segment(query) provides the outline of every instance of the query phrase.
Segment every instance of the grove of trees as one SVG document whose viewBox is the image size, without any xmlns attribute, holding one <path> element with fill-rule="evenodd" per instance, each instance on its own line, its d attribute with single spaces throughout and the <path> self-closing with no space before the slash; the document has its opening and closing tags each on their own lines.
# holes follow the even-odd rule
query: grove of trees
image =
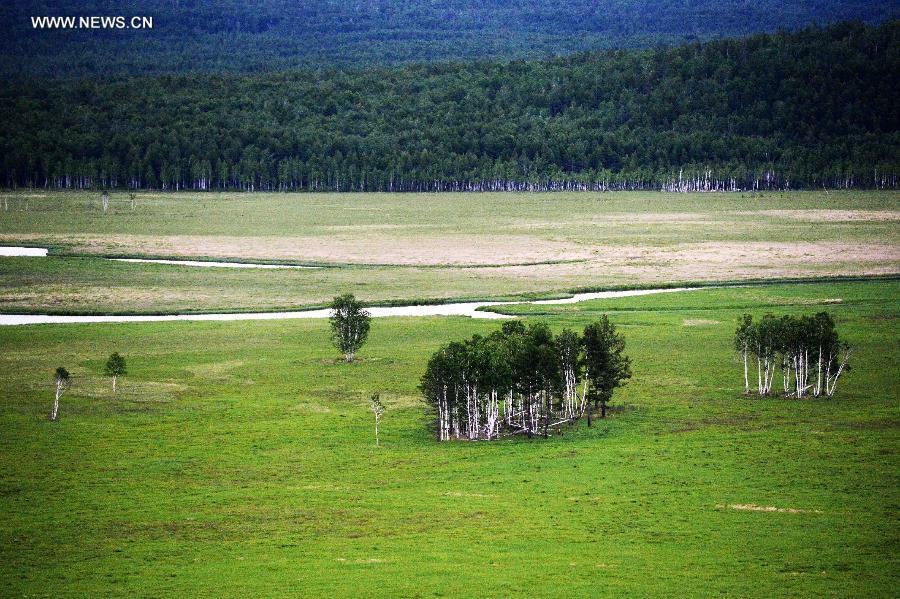
<svg viewBox="0 0 900 599">
<path fill-rule="evenodd" d="M 624 353 L 624 340 L 605 315 L 601 320 L 586 327 L 582 335 L 566 329 L 555 336 L 546 324 L 539 322 L 526 325 L 520 321 L 506 321 L 500 329 L 486 336 L 475 335 L 467 340 L 448 343 L 431 356 L 420 386 L 424 399 L 434 417 L 435 435 L 441 441 L 455 439 L 488 440 L 507 435 L 522 434 L 547 436 L 550 430 L 575 421 L 601 405 L 603 417 L 614 389 L 622 385 L 631 376 L 630 361 Z"/>
<path fill-rule="evenodd" d="M 900 171 L 900 96 L 895 75 L 900 69 L 900 20 L 872 27 L 858 23 L 647 50 L 588 53 L 531 61 L 426 64 L 362 70 L 313 69 L 254 75 L 175 75 L 71 81 L 32 79 L 5 82 L 0 91 L 0 185 L 12 188 L 310 191 L 504 191 L 650 189 L 697 191 L 803 188 L 897 188 Z"/>
<path fill-rule="evenodd" d="M 786 315 L 779 318 L 769 313 L 756 322 L 750 314 L 743 315 L 739 320 L 734 340 L 734 346 L 742 360 L 745 394 L 750 394 L 751 380 L 755 379 L 757 393 L 761 398 L 772 394 L 776 372 L 781 371 L 782 395 L 800 399 L 808 395 L 834 397 L 840 375 L 849 370 L 850 347 L 848 343 L 840 339 L 833 320 L 827 312 L 820 312 L 814 315 L 794 316 Z M 755 373 L 750 372 L 755 361 Z"/>
</svg>

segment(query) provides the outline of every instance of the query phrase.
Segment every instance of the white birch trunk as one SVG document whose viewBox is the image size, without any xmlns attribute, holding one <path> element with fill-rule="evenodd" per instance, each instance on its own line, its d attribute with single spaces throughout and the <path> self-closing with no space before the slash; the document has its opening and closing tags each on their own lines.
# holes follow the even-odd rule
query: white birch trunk
<svg viewBox="0 0 900 599">
<path fill-rule="evenodd" d="M 50 417 L 50 421 L 56 421 L 58 417 L 59 405 L 59 401 L 62 393 L 63 387 L 63 382 L 57 379 L 54 401 L 53 406 Z"/>
<path fill-rule="evenodd" d="M 742 353 L 744 369 L 745 395 L 749 395 L 749 389 L 748 366 L 748 352 L 745 350 L 740 353 Z"/>
</svg>

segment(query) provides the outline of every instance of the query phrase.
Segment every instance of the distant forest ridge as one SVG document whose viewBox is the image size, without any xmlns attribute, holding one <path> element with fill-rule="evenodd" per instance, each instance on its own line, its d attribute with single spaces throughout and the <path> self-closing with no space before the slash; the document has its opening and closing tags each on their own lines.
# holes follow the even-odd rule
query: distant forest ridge
<svg viewBox="0 0 900 599">
<path fill-rule="evenodd" d="M 89 81 L 8 83 L 0 93 L 0 182 L 8 187 L 233 190 L 438 191 L 628 189 L 711 190 L 807 188 L 897 188 L 900 171 L 900 20 L 873 26 L 855 23 L 661 49 L 579 54 L 550 60 L 417 65 L 363 70 L 300 70 L 282 74 L 175 76 Z"/>
<path fill-rule="evenodd" d="M 813 24 L 826 25 L 845 20 L 858 20 L 873 24 L 900 16 L 896 0 L 443 0 L 182 0 L 17 0 L 0 3 L 0 75 L 6 78 L 130 76 L 195 72 L 260 73 L 308 67 L 393 65 L 448 60 L 547 58 L 581 51 L 649 47 L 783 30 L 796 30 Z M 43 16 L 145 16 L 153 19 L 153 29 L 35 29 L 30 18 Z"/>
</svg>

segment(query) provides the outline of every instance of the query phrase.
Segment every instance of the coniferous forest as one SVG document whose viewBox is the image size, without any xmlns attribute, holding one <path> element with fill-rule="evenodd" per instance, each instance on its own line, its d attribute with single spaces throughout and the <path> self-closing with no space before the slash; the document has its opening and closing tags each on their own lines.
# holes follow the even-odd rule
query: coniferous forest
<svg viewBox="0 0 900 599">
<path fill-rule="evenodd" d="M 44 80 L 9 82 L 0 93 L 0 182 L 7 187 L 244 190 L 436 191 L 607 189 L 727 190 L 772 188 L 895 188 L 900 170 L 899 21 L 873 26 L 857 23 L 646 50 L 610 51 L 531 61 L 426 64 L 372 69 L 310 69 L 258 75 L 174 75 L 70 81 Z"/>
</svg>

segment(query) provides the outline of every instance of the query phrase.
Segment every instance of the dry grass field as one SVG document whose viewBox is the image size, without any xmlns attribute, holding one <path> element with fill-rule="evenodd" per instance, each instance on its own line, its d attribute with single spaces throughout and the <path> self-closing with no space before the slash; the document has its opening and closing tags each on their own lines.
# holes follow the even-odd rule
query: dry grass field
<svg viewBox="0 0 900 599">
<path fill-rule="evenodd" d="M 0 211 L 0 244 L 49 246 L 52 256 L 41 259 L 7 259 L 0 261 L 0 311 L 151 312 L 285 309 L 320 305 L 346 289 L 367 301 L 385 303 L 562 294 L 578 289 L 701 282 L 900 274 L 900 194 L 893 192 L 824 192 L 745 194 L 586 193 L 574 194 L 138 194 L 134 211 L 126 194 L 113 194 L 110 211 L 103 213 L 96 193 L 4 194 L 7 211 Z M 114 263 L 100 258 L 109 256 L 212 259 L 293 263 L 328 266 L 317 270 L 269 271 L 206 269 L 167 265 Z"/>
</svg>

